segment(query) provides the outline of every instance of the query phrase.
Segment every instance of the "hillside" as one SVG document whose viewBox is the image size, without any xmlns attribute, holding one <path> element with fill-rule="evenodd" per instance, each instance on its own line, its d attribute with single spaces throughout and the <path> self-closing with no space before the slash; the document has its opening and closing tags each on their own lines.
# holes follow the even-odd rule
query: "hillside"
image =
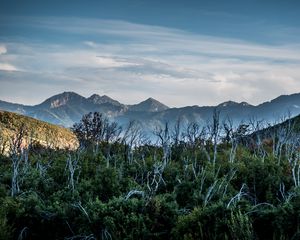
<svg viewBox="0 0 300 240">
<path fill-rule="evenodd" d="M 254 132 L 254 134 L 258 134 L 264 138 L 270 138 L 271 136 L 282 137 L 285 135 L 292 135 L 290 134 L 298 135 L 300 132 L 300 115 L 297 115 L 299 116 L 288 118 L 286 119 L 281 122 L 269 127 L 267 127 L 256 132 Z"/>
<path fill-rule="evenodd" d="M 268 130 L 276 130 L 284 128 L 289 128 L 290 130 L 291 131 L 295 133 L 299 133 L 300 129 L 300 115 L 291 118 L 286 120 L 281 123 L 275 125 L 269 128 Z"/>
<path fill-rule="evenodd" d="M 26 144 L 31 140 L 45 146 L 52 148 L 67 148 L 74 149 L 77 147 L 78 143 L 76 136 L 69 130 L 63 127 L 58 126 L 48 123 L 39 120 L 14 113 L 4 111 L 0 111 L 0 132 L 2 140 L 2 144 L 5 143 L 9 143 L 11 138 L 17 133 L 18 133 L 21 127 L 24 126 L 26 130 L 25 143 Z"/>
</svg>

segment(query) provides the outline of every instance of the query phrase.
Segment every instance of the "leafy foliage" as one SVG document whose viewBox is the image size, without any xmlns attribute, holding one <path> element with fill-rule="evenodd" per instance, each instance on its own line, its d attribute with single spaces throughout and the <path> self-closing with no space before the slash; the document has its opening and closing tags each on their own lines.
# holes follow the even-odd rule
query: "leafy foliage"
<svg viewBox="0 0 300 240">
<path fill-rule="evenodd" d="M 195 125 L 189 127 L 187 132 L 181 129 L 182 134 L 175 137 L 165 129 L 159 133 L 161 144 L 135 144 L 127 139 L 136 139 L 137 131 L 126 131 L 122 140 L 122 134 L 116 134 L 113 138 L 98 137 L 98 123 L 104 132 L 113 125 L 98 114 L 90 114 L 84 118 L 93 133 L 89 133 L 80 125 L 74 125 L 74 132 L 86 142 L 76 150 L 62 150 L 43 147 L 37 148 L 24 148 L 8 156 L 0 155 L 0 239 L 225 239 L 299 239 L 300 231 L 300 190 L 297 184 L 297 171 L 299 164 L 298 140 L 284 142 L 281 156 L 268 145 L 281 143 L 257 141 L 258 136 L 252 137 L 251 141 L 242 139 L 241 134 L 234 134 L 223 136 L 221 128 L 209 135 L 209 131 L 201 130 Z M 14 170 L 13 160 L 18 161 L 18 177 L 19 191 L 12 195 L 11 183 Z M 135 134 L 135 138 L 128 136 L 130 132 Z M 238 139 L 231 140 L 238 135 Z"/>
</svg>

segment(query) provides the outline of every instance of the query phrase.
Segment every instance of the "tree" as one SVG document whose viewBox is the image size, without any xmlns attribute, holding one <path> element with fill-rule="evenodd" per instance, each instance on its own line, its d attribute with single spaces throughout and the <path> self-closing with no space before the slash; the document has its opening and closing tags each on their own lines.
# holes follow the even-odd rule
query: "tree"
<svg viewBox="0 0 300 240">
<path fill-rule="evenodd" d="M 131 164 L 133 160 L 133 150 L 135 147 L 143 145 L 147 140 L 144 132 L 141 126 L 138 122 L 134 121 L 130 121 L 125 130 L 124 133 L 122 140 L 123 145 L 124 143 L 125 157 L 127 161 Z"/>
<path fill-rule="evenodd" d="M 68 157 L 66 163 L 66 172 L 68 172 L 68 186 L 72 191 L 73 194 L 75 190 L 75 174 L 79 175 L 78 174 L 79 166 L 80 153 L 81 154 L 80 150 L 72 154 L 68 154 Z"/>
<path fill-rule="evenodd" d="M 208 126 L 211 139 L 212 139 L 213 147 L 213 164 L 215 167 L 217 156 L 217 148 L 220 132 L 221 128 L 220 127 L 220 110 L 219 112 L 216 108 L 213 113 L 213 116 L 212 123 Z"/>
<path fill-rule="evenodd" d="M 99 147 L 100 142 L 109 142 L 115 140 L 120 135 L 121 129 L 116 122 L 109 122 L 108 118 L 103 115 L 104 114 L 97 112 L 93 112 L 95 113 L 90 112 L 82 117 L 81 121 L 79 123 L 75 123 L 72 128 L 73 131 L 76 135 L 79 141 L 81 146 L 85 147 L 89 147 L 89 146 L 93 147 L 94 153 L 98 153 Z"/>
<path fill-rule="evenodd" d="M 180 140 L 181 131 L 182 133 L 181 128 L 181 120 L 182 119 L 178 118 L 175 123 L 171 136 L 173 141 L 174 146 L 178 146 L 180 142 L 181 138 Z"/>
<path fill-rule="evenodd" d="M 12 161 L 12 168 L 13 170 L 11 184 L 11 196 L 13 197 L 17 194 L 19 193 L 20 189 L 19 182 L 20 184 L 20 176 L 21 172 L 20 169 L 20 165 L 24 157 L 28 157 L 28 154 L 25 155 L 25 149 L 23 145 L 24 143 L 24 138 L 27 132 L 27 131 L 24 125 L 22 125 L 16 134 L 11 138 L 10 149 L 10 157 Z"/>
<path fill-rule="evenodd" d="M 168 162 L 171 155 L 171 139 L 168 122 L 166 122 L 164 126 L 165 127 L 162 127 L 160 126 L 155 129 L 154 133 L 158 139 L 158 141 L 163 150 L 163 162 L 165 166 Z"/>
</svg>

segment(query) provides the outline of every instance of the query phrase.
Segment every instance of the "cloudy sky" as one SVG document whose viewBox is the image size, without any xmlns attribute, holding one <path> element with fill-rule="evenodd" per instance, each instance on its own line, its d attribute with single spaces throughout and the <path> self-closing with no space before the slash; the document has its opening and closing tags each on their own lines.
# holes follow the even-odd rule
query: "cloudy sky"
<svg viewBox="0 0 300 240">
<path fill-rule="evenodd" d="M 37 104 L 52 95 L 66 91 L 74 91 L 86 97 L 95 93 L 108 95 L 123 103 L 130 104 L 139 102 L 149 97 L 155 98 L 169 106 L 175 107 L 189 105 L 214 105 L 228 100 L 241 101 L 257 104 L 284 94 L 300 92 L 300 0 L 239 0 L 233 1 L 171 0 L 111 0 L 67 1 L 49 0 L 1 1 L 0 11 L 0 99 L 25 104 Z"/>
</svg>

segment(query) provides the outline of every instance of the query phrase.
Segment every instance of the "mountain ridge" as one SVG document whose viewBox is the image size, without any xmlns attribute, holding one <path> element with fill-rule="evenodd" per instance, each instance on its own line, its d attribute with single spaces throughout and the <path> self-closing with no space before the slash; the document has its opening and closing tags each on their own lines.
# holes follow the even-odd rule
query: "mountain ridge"
<svg viewBox="0 0 300 240">
<path fill-rule="evenodd" d="M 94 94 L 87 98 L 87 99 L 95 104 L 99 104 L 108 103 L 118 106 L 120 106 L 125 105 L 123 104 L 118 101 L 113 99 L 106 95 L 101 96 L 97 94 Z"/>
<path fill-rule="evenodd" d="M 246 102 L 241 102 L 227 101 L 215 106 L 200 106 L 196 105 L 183 107 L 171 108 L 151 97 L 139 103 L 131 105 L 127 105 L 119 102 L 105 95 L 101 96 L 96 93 L 86 98 L 74 92 L 64 92 L 48 98 L 40 104 L 30 106 L 2 101 L 0 101 L 0 109 L 7 111 L 19 113 L 28 116 L 36 118 L 40 120 L 63 126 L 68 127 L 79 121 L 85 113 L 97 111 L 103 113 L 112 120 L 116 121 L 122 125 L 126 125 L 129 121 L 134 120 L 141 122 L 144 127 L 150 129 L 154 124 L 162 125 L 166 122 L 174 123 L 177 119 L 181 119 L 186 124 L 193 122 L 205 123 L 211 118 L 215 110 L 220 111 L 221 119 L 230 118 L 237 124 L 241 121 L 253 117 L 265 120 L 270 122 L 274 122 L 284 115 L 290 114 L 291 117 L 300 114 L 300 93 L 288 95 L 282 95 L 272 100 L 256 105 L 252 105 Z"/>
</svg>

